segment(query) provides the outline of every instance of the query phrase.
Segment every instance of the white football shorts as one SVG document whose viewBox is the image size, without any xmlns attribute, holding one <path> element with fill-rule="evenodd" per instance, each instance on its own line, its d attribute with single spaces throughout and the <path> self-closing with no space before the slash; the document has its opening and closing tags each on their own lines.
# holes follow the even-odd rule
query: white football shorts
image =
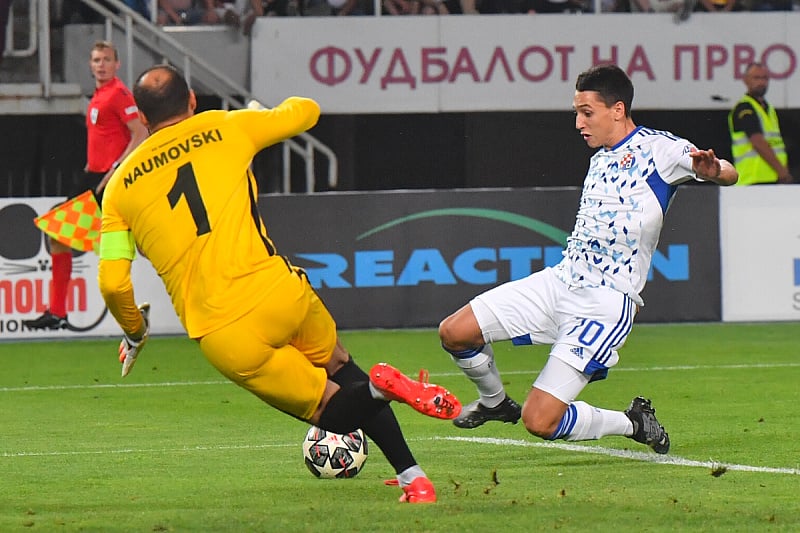
<svg viewBox="0 0 800 533">
<path fill-rule="evenodd" d="M 595 380 L 604 378 L 608 370 L 618 362 L 618 349 L 623 346 L 631 330 L 637 307 L 628 296 L 607 287 L 570 287 L 556 277 L 552 269 L 548 267 L 525 278 L 505 283 L 475 297 L 470 303 L 486 343 L 509 340 L 515 345 L 552 344 L 550 356 L 559 359 Z"/>
</svg>

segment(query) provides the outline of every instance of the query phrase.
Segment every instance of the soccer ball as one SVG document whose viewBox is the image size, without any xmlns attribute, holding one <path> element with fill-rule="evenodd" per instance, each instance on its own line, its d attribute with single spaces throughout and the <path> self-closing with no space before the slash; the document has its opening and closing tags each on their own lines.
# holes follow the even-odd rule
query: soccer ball
<svg viewBox="0 0 800 533">
<path fill-rule="evenodd" d="M 335 478 L 348 478 L 356 476 L 361 470 L 368 456 L 367 445 L 367 440 L 363 432 L 359 429 L 343 435 L 327 431 L 312 425 L 308 430 L 302 445 L 305 465 L 315 477 L 328 479 Z"/>
</svg>

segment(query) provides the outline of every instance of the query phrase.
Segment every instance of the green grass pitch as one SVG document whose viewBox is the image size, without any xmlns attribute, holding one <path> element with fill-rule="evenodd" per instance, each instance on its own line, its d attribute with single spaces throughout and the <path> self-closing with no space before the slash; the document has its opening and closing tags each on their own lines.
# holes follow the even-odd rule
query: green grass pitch
<svg viewBox="0 0 800 533">
<path fill-rule="evenodd" d="M 153 337 L 130 376 L 122 380 L 116 354 L 118 339 L 53 342 L 0 343 L 0 531 L 87 532 L 312 532 L 335 531 L 389 532 L 676 531 L 800 531 L 800 416 L 800 323 L 637 325 L 607 380 L 591 384 L 579 398 L 604 408 L 624 409 L 636 394 L 650 397 L 673 442 L 670 454 L 661 457 L 629 439 L 617 437 L 582 443 L 546 442 L 527 434 L 522 425 L 488 424 L 474 430 L 460 430 L 448 422 L 426 418 L 398 403 L 394 407 L 414 454 L 436 486 L 439 501 L 432 505 L 399 504 L 400 489 L 382 485 L 394 473 L 374 444 L 364 470 L 354 479 L 317 480 L 302 463 L 301 444 L 307 425 L 281 414 L 225 380 L 206 362 L 195 343 L 184 338 Z M 466 403 L 475 398 L 475 389 L 441 350 L 435 330 L 406 331 L 345 331 L 341 338 L 363 368 L 387 360 L 411 376 L 424 366 L 433 380 L 448 387 Z M 495 355 L 509 393 L 521 402 L 546 357 L 547 347 L 516 347 L 498 343 Z"/>
</svg>

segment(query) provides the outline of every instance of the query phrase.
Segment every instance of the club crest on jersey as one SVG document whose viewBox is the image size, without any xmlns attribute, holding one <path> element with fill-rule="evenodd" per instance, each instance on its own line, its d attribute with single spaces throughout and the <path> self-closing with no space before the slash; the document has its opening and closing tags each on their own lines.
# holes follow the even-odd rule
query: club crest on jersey
<svg viewBox="0 0 800 533">
<path fill-rule="evenodd" d="M 634 158 L 634 157 L 632 153 L 628 153 L 624 155 L 620 161 L 620 168 L 625 169 L 629 169 L 633 166 Z"/>
<path fill-rule="evenodd" d="M 89 116 L 92 124 L 96 124 L 99 112 L 99 108 L 92 108 L 91 107 Z"/>
</svg>

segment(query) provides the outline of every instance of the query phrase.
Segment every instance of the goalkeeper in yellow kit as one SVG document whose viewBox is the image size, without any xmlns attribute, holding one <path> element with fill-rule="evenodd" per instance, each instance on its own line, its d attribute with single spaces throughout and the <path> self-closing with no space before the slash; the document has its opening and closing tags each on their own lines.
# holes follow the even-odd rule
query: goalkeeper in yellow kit
<svg viewBox="0 0 800 533">
<path fill-rule="evenodd" d="M 251 159 L 258 151 L 312 128 L 321 113 L 316 101 L 292 96 L 273 109 L 216 110 L 195 114 L 196 100 L 181 73 L 168 65 L 158 65 L 142 73 L 132 90 L 142 119 L 151 136 L 126 158 L 109 181 L 104 197 L 98 283 L 107 305 L 125 333 L 119 349 L 124 375 L 131 369 L 149 333 L 148 305 L 136 306 L 129 270 L 137 248 L 155 267 L 189 336 L 198 341 L 203 354 L 222 374 L 278 410 L 338 434 L 360 428 L 380 447 L 396 471 L 396 482 L 404 489 L 400 501 L 420 503 L 436 501 L 435 489 L 413 457 L 388 402 L 398 400 L 431 417 L 453 419 L 462 407 L 456 398 L 440 386 L 412 380 L 384 362 L 374 366 L 368 375 L 358 367 L 338 339 L 335 322 L 301 271 L 277 253 L 258 212 L 256 182 L 250 170 Z"/>
</svg>

